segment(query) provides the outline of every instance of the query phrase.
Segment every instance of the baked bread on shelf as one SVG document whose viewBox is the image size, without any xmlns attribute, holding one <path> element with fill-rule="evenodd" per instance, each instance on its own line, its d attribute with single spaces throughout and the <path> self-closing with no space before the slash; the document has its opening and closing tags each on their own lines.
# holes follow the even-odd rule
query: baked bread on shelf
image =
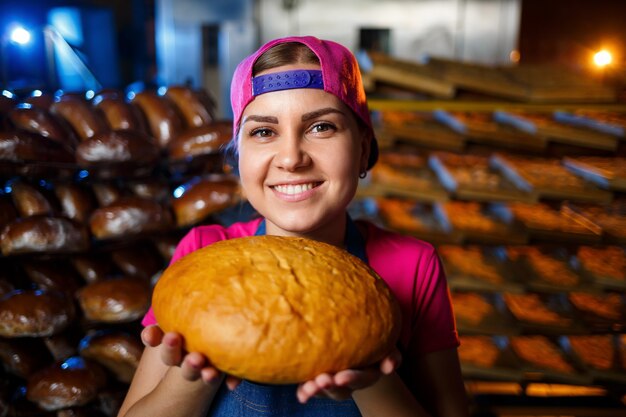
<svg viewBox="0 0 626 417">
<path fill-rule="evenodd" d="M 240 199 L 239 182 L 232 178 L 202 178 L 198 177 L 193 180 L 179 187 L 180 194 L 171 199 L 171 205 L 175 215 L 177 226 L 190 226 L 199 223 L 212 214 L 220 211 L 236 204 Z"/>
<path fill-rule="evenodd" d="M 519 201 L 534 202 L 537 198 L 533 193 L 521 190 L 490 165 L 489 156 L 465 154 L 455 154 L 447 152 L 435 152 L 429 156 L 429 165 L 436 173 L 440 181 L 446 189 L 454 194 L 456 198 L 473 201 Z"/>
<path fill-rule="evenodd" d="M 7 225 L 0 236 L 0 246 L 3 254 L 7 255 L 31 253 L 64 253 L 83 252 L 89 249 L 90 244 L 88 232 L 84 226 L 69 219 L 58 216 L 33 216 L 25 218 L 19 218 Z"/>
<path fill-rule="evenodd" d="M 572 331 L 573 327 L 573 319 L 564 315 L 563 313 L 548 305 L 540 295 L 536 293 L 517 294 L 511 293 L 503 293 L 502 296 L 508 309 L 518 321 L 524 324 L 534 326 L 549 326 L 553 328 L 557 328 L 556 331 L 567 329 Z"/>
<path fill-rule="evenodd" d="M 617 246 L 579 246 L 577 253 L 577 257 L 582 267 L 593 279 L 598 284 L 609 288 L 626 289 L 626 251 L 623 247 Z"/>
<path fill-rule="evenodd" d="M 62 292 L 54 291 L 16 290 L 4 296 L 0 301 L 0 336 L 9 338 L 24 337 L 35 337 L 50 336 L 61 332 L 71 324 L 75 317 L 74 305 L 70 298 Z"/>
<path fill-rule="evenodd" d="M 574 367 L 555 343 L 545 336 L 541 335 L 530 335 L 526 336 L 514 336 L 510 338 L 510 344 L 517 356 L 528 364 L 531 368 L 541 370 L 547 370 L 560 373 L 571 374 L 577 372 Z"/>
<path fill-rule="evenodd" d="M 133 321 L 143 317 L 148 310 L 150 301 L 150 288 L 147 280 L 129 277 L 121 277 L 97 281 L 81 288 L 76 294 L 80 306 L 86 318 L 91 321 L 107 323 L 124 323 Z"/>
<path fill-rule="evenodd" d="M 96 398 L 99 390 L 106 385 L 106 374 L 100 365 L 90 360 L 86 360 L 79 356 L 74 356 L 63 361 L 55 363 L 37 372 L 29 378 L 26 387 L 26 398 L 37 404 L 44 410 L 52 411 L 75 406 L 85 405 Z"/>
<path fill-rule="evenodd" d="M 491 156 L 491 165 L 500 171 L 519 188 L 527 191 L 536 193 L 540 198 L 577 201 L 590 201 L 596 203 L 607 203 L 612 200 L 613 194 L 585 181 L 571 172 L 562 164 L 560 159 L 549 158 L 527 157 L 500 153 L 496 153 Z"/>
</svg>

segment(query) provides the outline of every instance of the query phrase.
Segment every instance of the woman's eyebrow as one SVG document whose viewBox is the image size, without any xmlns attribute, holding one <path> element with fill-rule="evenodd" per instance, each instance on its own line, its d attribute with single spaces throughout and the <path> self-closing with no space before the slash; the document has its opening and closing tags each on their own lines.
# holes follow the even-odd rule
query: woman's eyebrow
<svg viewBox="0 0 626 417">
<path fill-rule="evenodd" d="M 328 107 L 329 108 L 324 108 L 307 113 L 303 114 L 301 119 L 302 121 L 306 121 L 312 119 L 331 113 L 337 113 L 343 115 L 345 115 L 345 113 L 341 111 L 336 108 Z"/>
<path fill-rule="evenodd" d="M 249 121 L 252 121 L 264 123 L 269 123 L 278 124 L 278 118 L 272 116 L 250 115 L 246 116 L 244 121 L 243 122 L 244 124 Z"/>
</svg>

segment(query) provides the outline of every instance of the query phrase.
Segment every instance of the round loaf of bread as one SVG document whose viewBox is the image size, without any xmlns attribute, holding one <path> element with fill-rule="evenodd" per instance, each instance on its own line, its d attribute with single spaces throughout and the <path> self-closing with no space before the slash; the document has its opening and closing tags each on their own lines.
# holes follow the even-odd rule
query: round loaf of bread
<svg viewBox="0 0 626 417">
<path fill-rule="evenodd" d="M 145 122 L 139 109 L 127 102 L 120 97 L 102 95 L 95 98 L 92 103 L 95 107 L 101 111 L 105 118 L 111 129 L 116 130 L 131 130 L 145 133 L 147 129 Z"/>
<path fill-rule="evenodd" d="M 221 241 L 191 253 L 169 266 L 158 281 L 153 294 L 153 311 L 162 330 L 183 334 L 187 350 L 201 352 L 220 370 L 238 377 L 262 383 L 297 383 L 311 379 L 322 373 L 362 367 L 376 363 L 389 354 L 399 337 L 401 320 L 399 306 L 384 281 L 367 265 L 345 251 L 329 244 L 296 237 L 255 236 Z"/>
<path fill-rule="evenodd" d="M 167 147 L 167 144 L 182 131 L 183 123 L 174 105 L 168 98 L 158 95 L 154 92 L 150 91 L 143 91 L 134 96 L 131 103 L 139 108 L 147 121 L 149 130 L 159 146 L 163 148 Z"/>
</svg>

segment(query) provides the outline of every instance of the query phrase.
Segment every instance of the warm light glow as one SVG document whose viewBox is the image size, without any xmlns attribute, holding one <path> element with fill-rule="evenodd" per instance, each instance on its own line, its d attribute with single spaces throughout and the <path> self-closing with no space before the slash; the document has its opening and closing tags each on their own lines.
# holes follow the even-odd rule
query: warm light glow
<svg viewBox="0 0 626 417">
<path fill-rule="evenodd" d="M 604 67 L 612 63 L 612 56 L 610 52 L 606 50 L 601 50 L 594 55 L 593 60 L 595 65 L 599 67 Z"/>
<path fill-rule="evenodd" d="M 21 45 L 24 45 L 30 42 L 31 38 L 31 33 L 22 27 L 15 27 L 11 32 L 10 37 L 11 41 Z"/>
<path fill-rule="evenodd" d="M 512 50 L 510 53 L 509 57 L 511 62 L 516 63 L 518 63 L 520 60 L 521 56 L 519 51 L 517 50 Z"/>
</svg>

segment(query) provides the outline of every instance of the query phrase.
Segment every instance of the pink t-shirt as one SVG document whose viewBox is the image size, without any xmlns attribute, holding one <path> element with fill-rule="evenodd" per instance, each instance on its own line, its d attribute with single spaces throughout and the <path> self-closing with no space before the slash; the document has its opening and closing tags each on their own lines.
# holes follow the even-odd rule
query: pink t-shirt
<svg viewBox="0 0 626 417">
<path fill-rule="evenodd" d="M 438 256 L 432 245 L 421 240 L 382 229 L 368 222 L 364 222 L 367 231 L 366 242 L 366 251 L 370 265 L 386 282 L 401 306 L 403 321 L 400 343 L 402 352 L 412 351 L 416 355 L 457 347 L 459 341 L 445 275 Z M 235 238 L 254 235 L 262 219 L 256 219 L 249 222 L 236 223 L 228 227 L 216 225 L 200 226 L 192 229 L 179 243 L 172 258 L 172 263 L 189 253 L 218 241 Z M 155 324 L 156 320 L 151 308 L 141 322 L 145 326 Z"/>
</svg>

